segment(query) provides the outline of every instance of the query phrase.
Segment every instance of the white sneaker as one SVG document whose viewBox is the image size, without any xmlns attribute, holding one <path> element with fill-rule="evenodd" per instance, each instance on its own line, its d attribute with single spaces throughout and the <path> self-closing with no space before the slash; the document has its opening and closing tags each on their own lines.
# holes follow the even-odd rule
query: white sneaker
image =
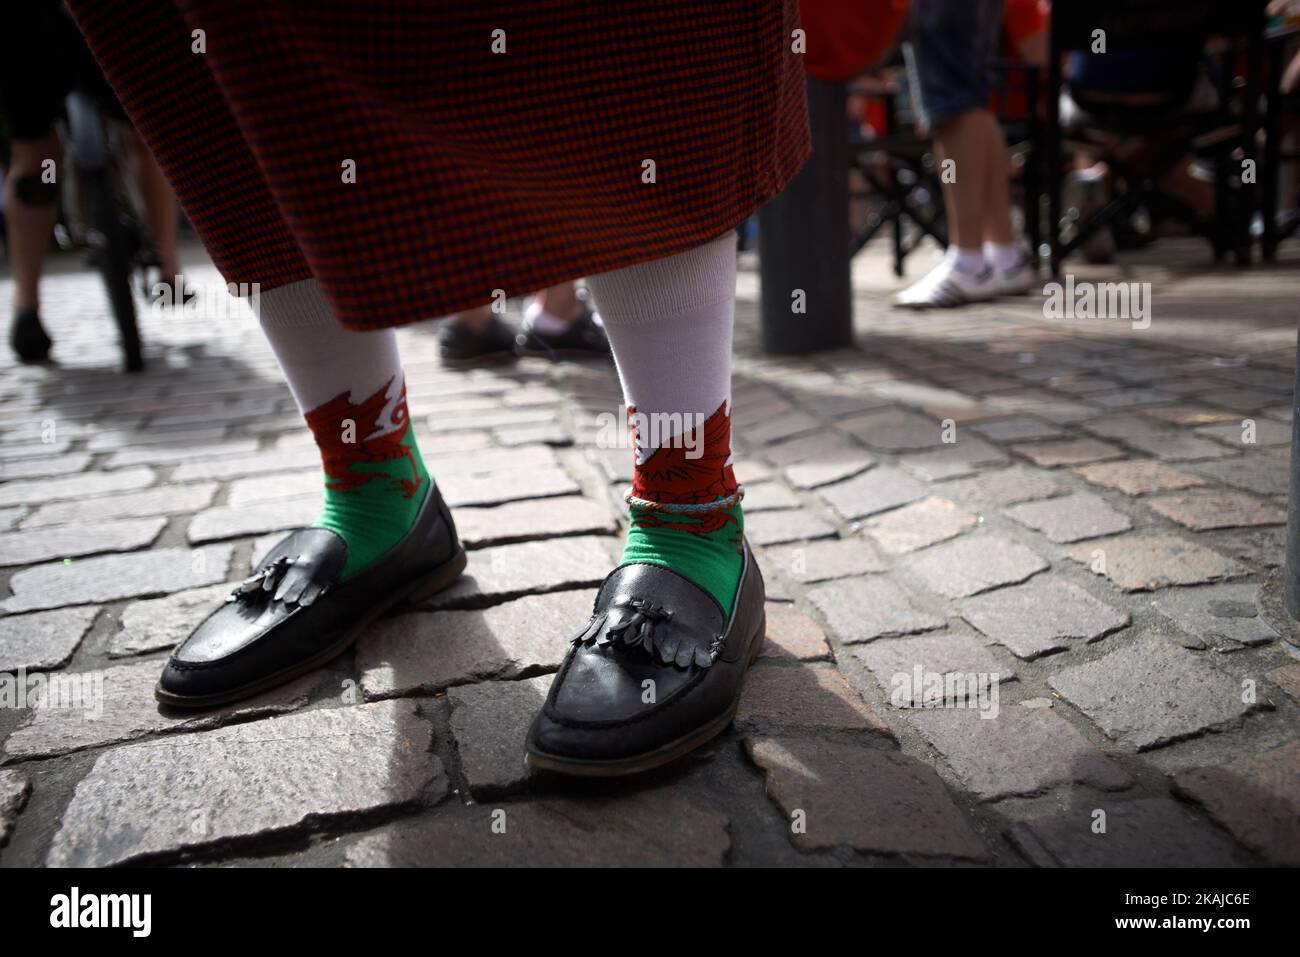
<svg viewBox="0 0 1300 957">
<path fill-rule="evenodd" d="M 995 296 L 1015 296 L 1022 295 L 1038 285 L 1039 278 L 1034 270 L 1027 261 L 1022 260 L 1017 266 L 1005 271 L 993 269 L 992 285 Z"/>
<path fill-rule="evenodd" d="M 893 301 L 896 306 L 908 308 L 949 308 L 993 299 L 997 294 L 993 270 L 986 266 L 979 274 L 971 274 L 957 268 L 953 259 L 945 258 L 920 280 L 898 293 Z"/>
</svg>

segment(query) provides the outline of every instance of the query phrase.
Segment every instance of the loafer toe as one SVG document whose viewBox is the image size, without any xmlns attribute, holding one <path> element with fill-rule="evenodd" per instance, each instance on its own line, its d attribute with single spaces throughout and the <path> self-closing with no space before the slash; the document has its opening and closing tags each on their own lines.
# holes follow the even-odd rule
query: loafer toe
<svg viewBox="0 0 1300 957">
<path fill-rule="evenodd" d="M 583 776 L 612 776 L 635 773 L 665 764 L 695 749 L 725 729 L 734 715 L 746 669 L 761 647 L 765 631 L 763 581 L 747 544 L 744 564 L 731 615 L 725 617 L 719 604 L 701 588 L 670 569 L 650 564 L 628 564 L 615 569 L 600 588 L 590 620 L 575 637 L 527 738 L 527 761 L 535 767 Z"/>
<path fill-rule="evenodd" d="M 229 703 L 286 682 L 323 665 L 349 647 L 371 623 L 400 601 L 422 599 L 451 585 L 467 564 L 449 512 L 436 486 L 431 483 L 420 511 L 409 532 L 371 565 L 345 580 L 341 578 L 347 557 L 347 541 L 331 530 L 315 527 L 299 529 L 278 543 L 258 564 L 254 573 L 177 648 L 163 669 L 154 694 L 161 703 L 178 707 L 210 707 Z"/>
</svg>

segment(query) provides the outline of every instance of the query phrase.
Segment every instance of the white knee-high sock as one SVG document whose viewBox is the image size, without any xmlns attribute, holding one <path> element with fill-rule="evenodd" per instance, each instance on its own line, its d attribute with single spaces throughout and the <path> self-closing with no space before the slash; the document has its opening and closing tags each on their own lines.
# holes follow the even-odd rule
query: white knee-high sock
<svg viewBox="0 0 1300 957">
<path fill-rule="evenodd" d="M 587 280 L 609 337 L 627 403 L 642 413 L 702 413 L 707 416 L 730 399 L 736 265 L 736 239 L 730 231 L 715 240 L 680 254 L 591 277 Z"/>
<path fill-rule="evenodd" d="M 359 332 L 347 330 L 337 322 L 316 280 L 310 279 L 275 288 L 260 295 L 260 324 L 282 369 L 300 410 L 305 413 L 322 405 L 346 390 L 352 403 L 359 403 L 396 379 L 400 388 L 402 369 L 394 329 Z"/>
</svg>

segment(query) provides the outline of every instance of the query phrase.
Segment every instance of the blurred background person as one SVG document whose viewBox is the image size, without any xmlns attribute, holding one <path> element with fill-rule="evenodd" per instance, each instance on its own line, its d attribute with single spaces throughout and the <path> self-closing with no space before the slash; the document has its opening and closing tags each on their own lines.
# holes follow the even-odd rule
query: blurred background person
<svg viewBox="0 0 1300 957">
<path fill-rule="evenodd" d="M 896 295 L 895 304 L 913 308 L 950 307 L 1026 292 L 1037 280 L 1013 232 L 1010 193 L 1011 168 L 1005 137 L 989 105 L 994 64 L 1002 38 L 1003 0 L 916 0 L 913 6 L 913 35 L 907 46 L 910 84 L 921 125 L 932 133 L 940 165 L 943 196 L 947 214 L 949 246 L 942 260 L 925 276 Z"/>
<path fill-rule="evenodd" d="M 462 312 L 441 323 L 438 333 L 439 351 L 442 364 L 450 368 L 469 368 L 512 361 L 523 355 L 557 360 L 606 357 L 610 355 L 609 344 L 598 314 L 590 305 L 587 297 L 573 281 L 542 289 L 533 296 L 525 308 L 520 329 L 516 331 L 489 304 Z"/>
<path fill-rule="evenodd" d="M 53 344 L 42 322 L 39 288 L 44 262 L 60 211 L 61 184 L 64 180 L 64 151 L 54 125 L 63 115 L 65 97 L 75 88 L 89 93 L 109 113 L 125 122 L 125 115 L 60 0 L 24 0 L 7 8 L 5 30 L 0 33 L 0 108 L 9 139 L 9 160 L 5 173 L 4 206 L 7 251 L 15 284 L 9 338 L 14 354 L 23 362 L 45 361 Z M 179 209 L 174 193 L 150 151 L 132 130 L 128 139 L 128 149 L 158 255 L 162 281 L 153 288 L 170 303 L 181 303 L 184 293 L 174 288 L 181 271 L 178 256 Z"/>
<path fill-rule="evenodd" d="M 1123 49 L 1100 53 L 1082 49 L 1069 53 L 1063 73 L 1067 87 L 1060 97 L 1063 128 L 1100 127 L 1113 131 L 1102 136 L 1101 149 L 1124 166 L 1141 174 L 1153 172 L 1162 192 L 1180 201 L 1196 216 L 1208 222 L 1214 215 L 1215 200 L 1211 172 L 1201 169 L 1190 151 L 1171 164 L 1159 162 L 1169 149 L 1181 144 L 1184 134 L 1176 128 L 1157 135 L 1145 131 L 1167 124 L 1167 117 L 1189 117 L 1216 109 L 1220 101 L 1215 82 L 1207 71 L 1205 53 L 1208 36 L 1203 34 L 1175 43 L 1143 49 Z M 1085 148 L 1075 156 L 1075 167 L 1065 183 L 1066 205 L 1078 209 L 1085 220 L 1104 207 L 1120 186 L 1110 165 Z M 1149 236 L 1140 235 L 1127 220 L 1101 226 L 1080 247 L 1085 257 L 1093 263 L 1110 262 L 1119 246 L 1129 247 L 1151 241 Z"/>
</svg>

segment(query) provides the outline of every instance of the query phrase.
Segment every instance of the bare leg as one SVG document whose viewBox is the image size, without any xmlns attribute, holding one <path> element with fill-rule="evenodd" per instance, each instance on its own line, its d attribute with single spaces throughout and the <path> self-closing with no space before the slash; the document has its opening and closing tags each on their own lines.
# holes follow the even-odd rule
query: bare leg
<svg viewBox="0 0 1300 957">
<path fill-rule="evenodd" d="M 540 290 L 525 310 L 522 327 L 518 334 L 503 322 L 486 306 L 464 312 L 447 320 L 440 332 L 440 351 L 444 364 L 454 367 L 464 367 L 482 362 L 506 361 L 517 354 L 554 358 L 608 355 L 608 343 L 603 330 L 591 320 L 585 320 L 587 309 L 572 281 Z"/>
<path fill-rule="evenodd" d="M 57 191 L 42 183 L 50 194 L 47 200 L 32 201 L 34 194 L 38 193 L 43 161 L 54 160 L 57 175 L 62 175 L 62 151 L 57 138 L 52 134 L 42 139 L 14 141 L 12 145 L 12 162 L 7 175 L 5 208 L 8 217 L 11 266 L 15 282 L 14 309 L 39 309 L 39 281 L 46 252 L 59 210 Z M 23 188 L 18 186 L 20 179 L 36 177 L 36 183 Z M 20 198 L 20 193 L 28 196 L 26 200 Z"/>
<path fill-rule="evenodd" d="M 578 296 L 575 283 L 567 282 L 539 291 L 525 309 L 520 335 L 518 339 L 521 354 L 552 359 L 594 357 L 609 355 L 609 345 L 605 331 L 598 323 L 595 315 L 589 311 L 588 304 Z"/>
<path fill-rule="evenodd" d="M 935 130 L 936 149 L 943 164 L 943 195 L 948 214 L 950 244 L 961 250 L 979 253 L 985 232 L 984 215 L 984 192 L 990 175 L 988 169 L 990 151 L 986 142 L 989 126 L 986 118 L 991 118 L 986 110 L 972 108 L 943 124 Z"/>
<path fill-rule="evenodd" d="M 987 129 L 983 139 L 986 147 L 986 179 L 983 191 L 984 201 L 983 219 L 984 227 L 984 241 L 1007 246 L 1015 241 L 1011 216 L 1010 184 L 1011 166 L 1005 137 L 995 117 L 989 111 L 978 111 Z"/>
<path fill-rule="evenodd" d="M 132 144 L 136 160 L 138 184 L 142 194 L 151 231 L 159 250 L 163 279 L 170 281 L 181 272 L 177 251 L 179 227 L 177 200 L 171 187 L 153 155 L 138 136 L 133 133 Z"/>
<path fill-rule="evenodd" d="M 944 260 L 924 277 L 895 296 L 894 304 L 916 308 L 956 306 L 1025 291 L 1033 281 L 1032 269 L 1027 268 L 1015 243 L 1010 208 L 1010 165 L 1005 139 L 993 113 L 979 106 L 967 110 L 935 127 L 936 150 L 941 160 L 941 179 L 949 227 L 949 248 Z"/>
<path fill-rule="evenodd" d="M 539 307 L 551 315 L 566 322 L 572 322 L 580 318 L 584 311 L 584 305 L 577 295 L 576 284 L 569 282 L 547 288 L 538 292 L 534 298 Z"/>
</svg>

